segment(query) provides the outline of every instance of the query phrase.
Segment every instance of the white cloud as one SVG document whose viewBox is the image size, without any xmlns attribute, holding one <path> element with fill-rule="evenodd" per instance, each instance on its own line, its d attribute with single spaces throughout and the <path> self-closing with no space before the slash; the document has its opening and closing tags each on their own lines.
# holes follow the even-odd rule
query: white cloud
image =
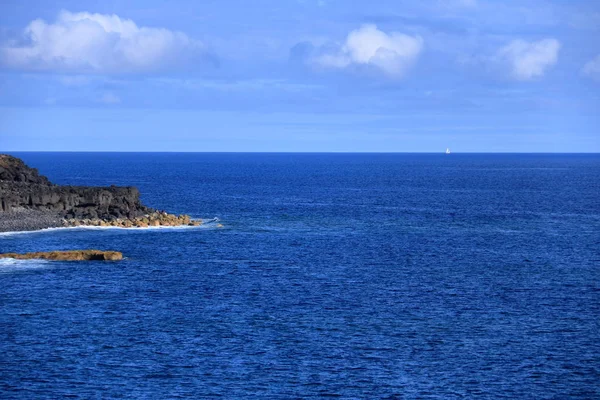
<svg viewBox="0 0 600 400">
<path fill-rule="evenodd" d="M 592 60 L 586 63 L 583 68 L 582 71 L 583 74 L 593 79 L 600 81 L 600 55 L 598 55 Z"/>
<path fill-rule="evenodd" d="M 351 32 L 347 37 L 345 43 L 331 51 L 327 51 L 312 58 L 311 62 L 323 67 L 341 69 L 358 65 L 374 67 L 388 76 L 394 78 L 401 78 L 417 59 L 423 48 L 423 41 L 421 37 L 408 35 L 396 32 L 388 34 L 380 30 L 374 25 L 369 24 Z"/>
<path fill-rule="evenodd" d="M 183 33 L 161 28 L 138 27 L 131 19 L 123 19 L 116 15 L 94 14 L 85 12 L 77 13 L 62 11 L 52 24 L 39 19 L 30 22 L 24 30 L 24 40 L 5 43 L 0 46 L 0 63 L 7 67 L 28 70 L 45 70 L 102 73 L 114 73 L 153 70 L 188 59 L 190 54 L 203 50 L 204 46 L 199 42 L 191 39 Z"/>
<path fill-rule="evenodd" d="M 499 50 L 494 58 L 502 63 L 507 63 L 512 77 L 518 80 L 528 80 L 540 77 L 544 75 L 547 69 L 557 63 L 560 44 L 556 39 L 544 39 L 539 41 L 529 42 L 522 40 L 514 40 Z"/>
</svg>

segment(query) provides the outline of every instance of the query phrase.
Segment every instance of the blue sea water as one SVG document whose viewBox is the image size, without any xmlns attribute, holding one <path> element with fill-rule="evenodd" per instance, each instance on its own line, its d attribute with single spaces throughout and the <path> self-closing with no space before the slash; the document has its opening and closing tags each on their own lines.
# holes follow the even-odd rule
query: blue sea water
<svg viewBox="0 0 600 400">
<path fill-rule="evenodd" d="M 600 398 L 600 155 L 383 154 L 196 154 L 16 153 L 20 157 L 57 183 L 79 185 L 136 185 L 146 205 L 203 218 L 219 217 L 224 227 L 155 230 L 67 229 L 33 233 L 0 235 L 0 252 L 92 248 L 122 250 L 128 258 L 122 262 L 86 263 L 7 261 L 0 262 L 0 398 L 115 398 L 307 398 L 316 397 L 412 399 L 505 398 L 533 399 Z"/>
</svg>

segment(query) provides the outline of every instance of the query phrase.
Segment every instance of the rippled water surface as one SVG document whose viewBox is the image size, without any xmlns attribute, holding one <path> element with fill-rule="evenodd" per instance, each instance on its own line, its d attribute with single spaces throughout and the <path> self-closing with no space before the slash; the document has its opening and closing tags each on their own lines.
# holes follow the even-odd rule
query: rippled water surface
<svg viewBox="0 0 600 400">
<path fill-rule="evenodd" d="M 114 263 L 76 263 L 0 260 L 0 398 L 56 399 L 67 396 L 78 398 L 302 398 L 332 396 L 369 399 L 382 398 L 599 398 L 600 390 L 600 155 L 551 155 L 163 154 L 95 154 L 17 153 L 56 183 L 80 185 L 136 185 L 149 206 L 203 218 L 219 217 L 225 228 L 141 230 L 103 229 L 71 229 L 0 236 L 0 252 L 92 248 L 122 250 L 128 259 Z"/>
</svg>

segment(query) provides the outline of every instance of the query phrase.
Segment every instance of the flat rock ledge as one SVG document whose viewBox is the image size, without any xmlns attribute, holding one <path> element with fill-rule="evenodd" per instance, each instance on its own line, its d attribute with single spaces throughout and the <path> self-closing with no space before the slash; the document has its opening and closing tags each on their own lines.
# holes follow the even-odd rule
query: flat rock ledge
<svg viewBox="0 0 600 400">
<path fill-rule="evenodd" d="M 67 227 L 90 226 L 112 227 L 133 228 L 140 228 L 166 226 L 174 227 L 181 226 L 200 226 L 204 222 L 201 220 L 192 220 L 190 216 L 186 215 L 176 215 L 163 212 L 155 212 L 138 217 L 129 218 L 101 219 L 97 218 L 91 219 L 64 219 L 62 222 L 63 226 Z"/>
<path fill-rule="evenodd" d="M 0 259 L 9 258 L 22 260 L 41 259 L 57 261 L 117 261 L 123 259 L 123 255 L 121 252 L 113 251 L 89 250 L 73 250 L 71 251 L 61 251 L 39 252 L 26 253 L 22 254 L 16 253 L 8 253 L 0 254 Z"/>
</svg>

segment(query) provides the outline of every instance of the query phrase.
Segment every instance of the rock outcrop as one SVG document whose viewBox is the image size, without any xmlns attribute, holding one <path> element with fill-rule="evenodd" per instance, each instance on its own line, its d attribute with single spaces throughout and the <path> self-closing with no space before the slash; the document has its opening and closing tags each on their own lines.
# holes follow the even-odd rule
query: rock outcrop
<svg viewBox="0 0 600 400">
<path fill-rule="evenodd" d="M 191 225 L 199 225 L 202 221 L 192 221 L 190 217 L 184 215 L 176 216 L 147 207 L 141 203 L 138 189 L 134 187 L 91 187 L 54 185 L 44 176 L 40 175 L 37 169 L 28 167 L 21 159 L 8 155 L 0 155 L 0 231 L 40 229 L 47 227 L 88 225 L 129 227 Z M 25 224 L 19 224 L 19 220 L 30 221 Z"/>
<path fill-rule="evenodd" d="M 27 209 L 59 212 L 66 218 L 94 218 L 109 219 L 126 217 L 130 218 L 140 216 L 155 211 L 142 205 L 139 199 L 139 191 L 133 187 L 94 187 L 60 186 L 51 184 L 45 176 L 39 175 L 38 171 L 25 165 L 22 160 L 8 155 L 0 155 L 0 211 L 9 212 L 14 210 Z"/>
<path fill-rule="evenodd" d="M 35 184 L 50 185 L 49 180 L 44 176 L 39 175 L 38 169 L 28 167 L 23 161 L 13 156 L 0 154 L 0 181 L 11 182 L 19 182 L 29 184 Z"/>
<path fill-rule="evenodd" d="M 123 256 L 121 252 L 111 251 L 89 250 L 75 250 L 71 251 L 60 251 L 40 252 L 26 253 L 22 254 L 16 253 L 8 253 L 0 254 L 0 259 L 5 258 L 10 258 L 22 260 L 41 259 L 59 261 L 115 261 L 122 260 Z"/>
</svg>

